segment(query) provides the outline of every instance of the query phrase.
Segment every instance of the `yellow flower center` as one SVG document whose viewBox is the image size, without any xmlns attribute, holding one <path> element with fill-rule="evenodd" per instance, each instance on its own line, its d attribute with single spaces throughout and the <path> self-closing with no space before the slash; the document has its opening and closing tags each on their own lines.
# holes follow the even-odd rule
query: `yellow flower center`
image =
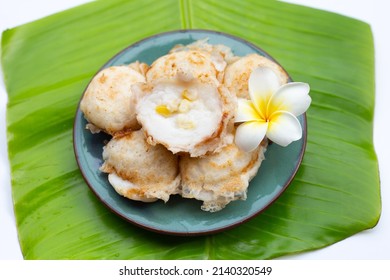
<svg viewBox="0 0 390 280">
<path fill-rule="evenodd" d="M 263 98 L 256 100 L 257 104 L 256 108 L 259 115 L 262 121 L 263 120 L 265 122 L 270 122 L 271 120 L 272 113 L 276 110 L 275 106 L 272 105 L 274 104 L 268 104 L 271 102 L 269 102 L 272 95 L 272 92 L 268 92 L 265 98 Z"/>
</svg>

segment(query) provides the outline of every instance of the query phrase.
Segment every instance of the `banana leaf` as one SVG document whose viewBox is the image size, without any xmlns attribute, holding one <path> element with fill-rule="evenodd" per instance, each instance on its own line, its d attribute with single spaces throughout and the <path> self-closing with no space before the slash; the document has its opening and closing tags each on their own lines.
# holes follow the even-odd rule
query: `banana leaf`
<svg viewBox="0 0 390 280">
<path fill-rule="evenodd" d="M 104 0 L 90 3 L 8 30 L 2 34 L 1 59 L 8 96 L 7 115 L 8 148 L 12 177 L 12 192 L 20 245 L 25 259 L 268 259 L 327 246 L 376 225 L 381 209 L 378 163 L 373 145 L 374 81 L 374 47 L 370 26 L 360 21 L 320 10 L 269 0 L 194 1 Z M 194 237 L 176 237 L 149 232 L 128 223 L 109 211 L 88 188 L 80 173 L 72 149 L 72 126 L 78 103 L 84 89 L 97 70 L 110 58 L 125 47 L 145 37 L 166 31 L 191 28 L 208 29 L 225 32 L 243 38 L 264 49 L 283 65 L 294 80 L 311 84 L 312 105 L 307 113 L 308 139 L 306 151 L 301 167 L 292 183 L 282 196 L 263 213 L 238 227 L 214 235 Z"/>
</svg>

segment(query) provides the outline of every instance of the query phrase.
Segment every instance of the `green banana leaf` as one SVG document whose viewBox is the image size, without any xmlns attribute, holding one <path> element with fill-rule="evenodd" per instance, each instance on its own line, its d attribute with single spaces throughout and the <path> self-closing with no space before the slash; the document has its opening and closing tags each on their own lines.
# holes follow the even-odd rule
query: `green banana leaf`
<svg viewBox="0 0 390 280">
<path fill-rule="evenodd" d="M 7 110 L 7 133 L 14 205 L 20 245 L 25 259 L 269 259 L 288 254 L 317 249 L 337 242 L 363 230 L 374 227 L 379 219 L 381 208 L 378 166 L 373 144 L 374 84 L 374 51 L 372 34 L 369 24 L 328 12 L 271 0 L 223 1 L 203 0 L 197 1 L 107 0 L 93 2 L 5 31 L 2 36 L 1 55 L 4 77 L 9 99 Z M 282 196 L 264 212 L 255 218 L 233 229 L 209 236 L 195 237 L 172 237 L 143 230 L 126 222 L 108 210 L 89 189 L 81 176 L 72 149 L 72 126 L 79 99 L 86 85 L 99 68 L 116 53 L 136 41 L 161 32 L 187 28 L 211 29 L 236 35 L 251 42 L 267 51 L 285 67 L 295 81 L 308 82 L 311 86 L 312 104 L 307 114 L 308 124 L 308 142 L 303 162 L 293 182 Z"/>
</svg>

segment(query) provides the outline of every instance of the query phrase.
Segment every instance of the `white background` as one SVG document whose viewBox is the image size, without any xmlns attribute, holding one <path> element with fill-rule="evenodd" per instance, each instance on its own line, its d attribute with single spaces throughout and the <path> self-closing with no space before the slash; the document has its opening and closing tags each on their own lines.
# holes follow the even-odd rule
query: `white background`
<svg viewBox="0 0 390 280">
<path fill-rule="evenodd" d="M 328 247 L 310 252 L 284 257 L 282 259 L 299 259 L 303 260 L 316 259 L 322 260 L 341 259 L 371 259 L 375 260 L 380 259 L 390 260 L 390 166 L 390 149 L 387 144 L 390 139 L 389 126 L 386 122 L 390 120 L 390 111 L 388 107 L 390 103 L 390 90 L 386 73 L 390 64 L 390 37 L 389 2 L 385 0 L 287 0 L 286 2 L 295 3 L 343 14 L 366 22 L 371 25 L 374 35 L 376 58 L 376 102 L 374 136 L 374 142 L 379 162 L 381 181 L 381 192 L 383 205 L 381 218 L 377 226 L 373 229 L 362 232 Z M 0 201 L 0 260 L 18 260 L 23 259 L 18 242 L 13 210 L 10 181 L 10 175 L 7 151 L 5 117 L 7 96 L 0 68 Z M 89 1 L 82 0 L 0 0 L 0 32 L 8 28 L 15 27 L 19 25 Z"/>
</svg>

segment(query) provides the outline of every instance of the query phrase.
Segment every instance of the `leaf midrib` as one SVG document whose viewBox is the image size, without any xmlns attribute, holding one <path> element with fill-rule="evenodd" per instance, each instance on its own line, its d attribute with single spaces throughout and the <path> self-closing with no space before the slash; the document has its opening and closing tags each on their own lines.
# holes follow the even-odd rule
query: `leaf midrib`
<svg viewBox="0 0 390 280">
<path fill-rule="evenodd" d="M 179 0 L 180 12 L 181 10 L 182 29 L 192 29 L 192 21 L 191 10 L 190 6 L 191 6 L 190 0 Z"/>
</svg>

